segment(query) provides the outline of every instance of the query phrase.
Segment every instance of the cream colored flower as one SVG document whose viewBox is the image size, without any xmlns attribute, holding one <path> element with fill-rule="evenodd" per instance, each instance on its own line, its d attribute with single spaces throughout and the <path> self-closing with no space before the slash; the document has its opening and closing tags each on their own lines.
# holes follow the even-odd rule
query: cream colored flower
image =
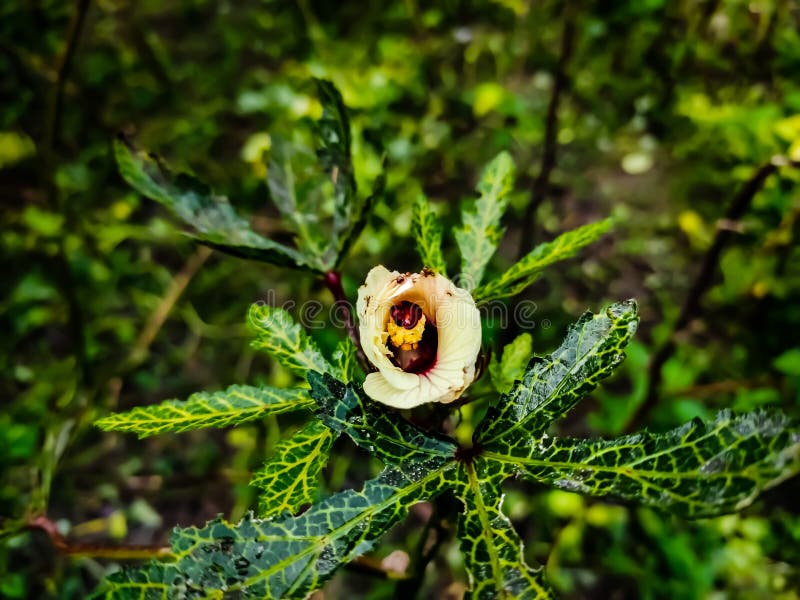
<svg viewBox="0 0 800 600">
<path fill-rule="evenodd" d="M 368 374 L 363 389 L 374 400 L 398 408 L 411 408 L 427 402 L 449 403 L 458 398 L 475 378 L 475 364 L 481 343 L 481 326 L 479 313 L 469 292 L 456 286 L 448 279 L 425 268 L 421 273 L 402 274 L 379 265 L 373 268 L 359 290 L 357 306 L 361 344 L 368 359 L 379 371 Z"/>
</svg>

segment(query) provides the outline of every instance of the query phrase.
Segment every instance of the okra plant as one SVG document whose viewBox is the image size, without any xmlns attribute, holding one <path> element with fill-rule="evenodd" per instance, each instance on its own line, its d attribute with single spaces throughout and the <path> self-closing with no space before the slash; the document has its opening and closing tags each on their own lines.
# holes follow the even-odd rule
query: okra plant
<svg viewBox="0 0 800 600">
<path fill-rule="evenodd" d="M 689 519 L 730 513 L 746 507 L 761 492 L 800 470 L 800 429 L 777 410 L 762 410 L 740 415 L 724 410 L 707 423 L 697 419 L 666 433 L 643 432 L 614 439 L 584 439 L 553 436 L 549 430 L 624 360 L 625 350 L 638 326 L 637 304 L 630 299 L 584 315 L 569 328 L 560 346 L 548 355 L 532 355 L 530 336 L 523 334 L 489 363 L 481 348 L 481 305 L 515 296 L 539 277 L 544 268 L 574 255 L 609 230 L 609 220 L 587 225 L 537 247 L 498 277 L 484 282 L 484 272 L 504 233 L 500 224 L 514 183 L 514 163 L 506 152 L 487 164 L 477 184 L 477 199 L 465 211 L 454 237 L 461 256 L 460 275 L 450 280 L 442 251 L 443 229 L 427 200 L 421 197 L 414 203 L 412 230 L 421 259 L 419 273 L 400 273 L 378 264 L 366 275 L 352 313 L 347 313 L 338 349 L 328 357 L 286 310 L 261 303 L 251 306 L 248 317 L 256 349 L 262 350 L 305 383 L 288 389 L 240 384 L 215 393 L 198 392 L 185 401 L 170 401 L 104 417 L 96 424 L 104 430 L 135 433 L 142 437 L 213 427 L 229 427 L 291 410 L 306 414 L 305 425 L 282 440 L 251 483 L 260 490 L 259 506 L 238 524 L 219 518 L 200 527 L 176 528 L 171 539 L 171 556 L 119 571 L 108 577 L 96 594 L 108 598 L 306 598 L 349 562 L 366 553 L 418 503 L 449 495 L 457 501 L 457 535 L 469 578 L 468 598 L 554 598 L 542 566 L 526 563 L 522 541 L 503 511 L 503 485 L 508 479 L 523 478 L 572 492 L 645 505 Z M 351 132 L 342 98 L 331 82 L 317 81 L 321 104 L 319 162 L 329 178 L 333 210 L 325 237 L 319 237 L 321 204 L 297 194 L 288 146 L 275 145 L 268 171 L 270 194 L 298 243 L 293 248 L 260 235 L 221 197 L 186 175 L 173 176 L 164 165 L 121 138 L 114 145 L 121 174 L 138 192 L 163 204 L 190 226 L 197 241 L 226 253 L 311 272 L 325 281 L 340 301 L 344 298 L 338 271 L 384 188 L 379 176 L 370 195 L 358 193 L 351 157 Z M 320 499 L 319 482 L 335 440 L 343 435 L 383 463 L 383 470 L 360 489 L 347 489 Z M 424 428 L 408 419 L 412 408 L 429 403 L 454 410 L 468 402 L 489 404 L 467 444 L 433 428 Z M 487 370 L 496 393 L 490 398 L 470 397 L 470 385 Z"/>
</svg>

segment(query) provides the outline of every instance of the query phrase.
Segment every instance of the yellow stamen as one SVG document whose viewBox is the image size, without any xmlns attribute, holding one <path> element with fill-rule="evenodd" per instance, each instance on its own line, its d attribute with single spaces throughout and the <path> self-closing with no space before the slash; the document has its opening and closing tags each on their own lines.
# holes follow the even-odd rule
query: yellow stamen
<svg viewBox="0 0 800 600">
<path fill-rule="evenodd" d="M 416 325 L 411 329 L 406 329 L 397 325 L 394 321 L 390 319 L 387 325 L 387 331 L 390 339 L 395 347 L 405 350 L 416 349 L 419 342 L 422 338 L 426 322 L 426 318 L 423 314 Z"/>
</svg>

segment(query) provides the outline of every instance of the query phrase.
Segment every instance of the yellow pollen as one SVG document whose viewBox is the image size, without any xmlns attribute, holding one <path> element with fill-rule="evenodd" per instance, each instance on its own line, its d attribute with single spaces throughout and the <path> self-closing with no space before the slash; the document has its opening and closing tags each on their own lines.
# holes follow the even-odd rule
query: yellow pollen
<svg viewBox="0 0 800 600">
<path fill-rule="evenodd" d="M 426 322 L 426 318 L 423 314 L 416 325 L 411 329 L 406 329 L 396 324 L 391 318 L 387 325 L 387 331 L 391 341 L 394 346 L 403 350 L 409 350 L 416 349 L 420 340 L 422 339 Z"/>
</svg>

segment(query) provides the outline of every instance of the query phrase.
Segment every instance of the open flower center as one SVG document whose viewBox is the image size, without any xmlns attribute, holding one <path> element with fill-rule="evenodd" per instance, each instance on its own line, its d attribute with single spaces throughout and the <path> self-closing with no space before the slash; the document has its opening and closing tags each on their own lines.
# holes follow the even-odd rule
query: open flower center
<svg viewBox="0 0 800 600">
<path fill-rule="evenodd" d="M 417 374 L 426 372 L 432 368 L 435 362 L 438 343 L 438 335 L 435 326 L 427 319 L 419 305 L 406 300 L 391 307 L 386 331 L 388 335 L 387 346 L 392 353 L 393 362 L 404 371 Z"/>
</svg>

